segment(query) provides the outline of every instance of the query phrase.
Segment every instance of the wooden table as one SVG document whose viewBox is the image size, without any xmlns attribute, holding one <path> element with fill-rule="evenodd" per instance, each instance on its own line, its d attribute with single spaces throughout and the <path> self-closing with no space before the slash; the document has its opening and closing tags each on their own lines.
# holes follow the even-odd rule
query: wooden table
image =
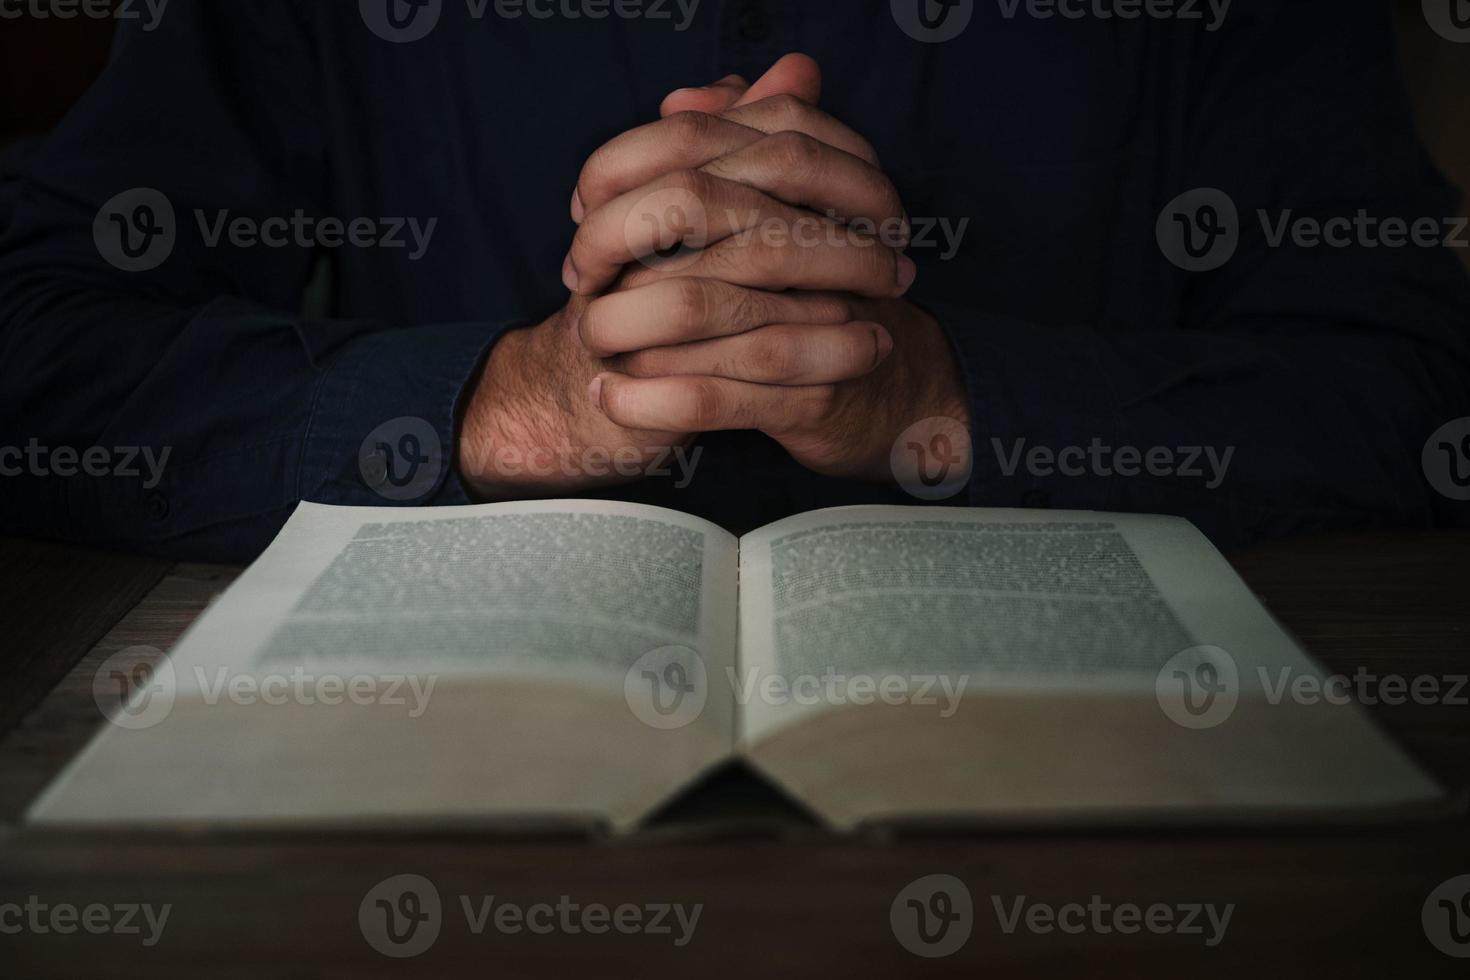
<svg viewBox="0 0 1470 980">
<path fill-rule="evenodd" d="M 92 672 L 109 654 L 142 643 L 166 649 L 236 571 L 214 566 L 178 565 L 37 543 L 0 542 L 0 604 L 11 690 L 1 717 L 0 810 L 0 975 L 76 977 L 518 976 L 626 973 L 647 976 L 882 975 L 1016 977 L 1466 977 L 1470 959 L 1452 959 L 1430 945 L 1420 919 L 1425 900 L 1441 881 L 1470 872 L 1470 841 L 1465 818 L 1387 828 L 1003 833 L 907 840 L 835 840 L 746 777 L 731 773 L 677 804 L 648 830 L 631 840 L 494 839 L 470 835 L 55 834 L 20 827 L 21 811 L 101 722 L 91 695 Z M 1470 534 L 1365 533 L 1277 543 L 1231 557 L 1274 613 L 1335 672 L 1452 678 L 1470 673 Z M 680 949 L 669 935 L 473 933 L 458 897 L 514 903 L 703 904 L 693 940 Z M 1200 935 L 1003 932 L 992 898 L 1048 903 L 1235 904 L 1225 939 L 1210 949 Z M 900 946 L 889 924 L 890 905 L 907 882 L 934 872 L 961 878 L 974 898 L 974 929 L 963 949 L 944 959 L 920 959 Z M 406 872 L 430 878 L 444 902 L 443 928 L 432 948 L 414 959 L 388 959 L 369 946 L 357 922 L 358 907 L 376 882 Z M 1372 712 L 1431 772 L 1459 792 L 1470 786 L 1470 707 L 1442 704 L 1373 705 Z M 31 896 L 47 907 L 169 903 L 172 911 L 159 943 L 146 948 L 142 935 L 4 931 Z"/>
</svg>

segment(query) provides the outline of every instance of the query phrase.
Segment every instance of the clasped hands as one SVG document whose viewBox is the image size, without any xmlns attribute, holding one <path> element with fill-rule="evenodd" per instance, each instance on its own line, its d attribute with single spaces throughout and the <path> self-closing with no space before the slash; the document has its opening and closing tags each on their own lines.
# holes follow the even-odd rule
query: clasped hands
<svg viewBox="0 0 1470 980">
<path fill-rule="evenodd" d="M 752 86 L 734 75 L 704 88 L 680 90 L 664 100 L 659 120 L 620 135 L 596 151 L 583 167 L 570 207 L 577 229 L 562 271 L 571 296 L 564 308 L 534 328 L 509 332 L 496 344 L 465 411 L 459 442 L 459 470 L 471 489 L 488 499 L 511 499 L 558 494 L 629 478 L 702 432 L 754 428 L 774 438 L 800 463 L 821 474 L 885 481 L 892 442 L 909 424 L 943 416 L 970 425 L 964 386 L 947 339 L 932 317 L 902 298 L 916 277 L 902 202 L 868 141 L 816 107 L 822 79 L 814 61 L 788 54 Z"/>
</svg>

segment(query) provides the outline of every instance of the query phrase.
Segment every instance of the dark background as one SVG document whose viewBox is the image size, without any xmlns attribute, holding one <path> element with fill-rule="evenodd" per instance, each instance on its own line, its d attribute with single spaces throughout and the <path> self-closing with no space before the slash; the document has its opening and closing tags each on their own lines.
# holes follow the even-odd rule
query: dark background
<svg viewBox="0 0 1470 980">
<path fill-rule="evenodd" d="M 0 93 L 0 151 L 17 140 L 47 133 L 104 68 L 113 27 L 112 21 L 84 18 L 39 20 L 27 16 L 0 22 Z M 1394 4 L 1398 27 L 1400 59 L 1414 105 L 1422 138 L 1440 169 L 1461 189 L 1470 188 L 1470 44 L 1454 44 L 1435 35 L 1423 18 L 1420 0 L 1384 0 Z M 1460 256 L 1470 270 L 1470 248 Z M 1470 204 L 1462 200 L 1461 213 L 1470 213 Z"/>
<path fill-rule="evenodd" d="M 69 20 L 23 18 L 0 21 L 0 118 L 0 148 L 22 137 L 44 134 L 58 121 L 104 67 L 113 22 L 79 17 Z M 1433 34 L 1423 17 L 1420 0 L 1394 0 L 1399 28 L 1400 57 L 1425 144 L 1443 172 L 1461 188 L 1470 187 L 1470 44 L 1453 44 Z M 1462 257 L 1470 267 L 1470 253 Z"/>
</svg>

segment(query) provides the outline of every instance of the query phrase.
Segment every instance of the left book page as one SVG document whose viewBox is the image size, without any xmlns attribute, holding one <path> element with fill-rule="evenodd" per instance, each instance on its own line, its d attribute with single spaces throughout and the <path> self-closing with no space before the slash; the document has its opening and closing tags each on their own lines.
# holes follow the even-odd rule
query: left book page
<svg viewBox="0 0 1470 980">
<path fill-rule="evenodd" d="M 32 823 L 178 823 L 243 824 L 446 822 L 495 825 L 602 824 L 625 830 L 732 751 L 735 728 L 733 692 L 738 564 L 736 539 L 715 525 L 672 511 L 613 502 L 553 501 L 426 509 L 346 508 L 303 503 L 265 553 L 216 601 L 31 809 Z"/>
</svg>

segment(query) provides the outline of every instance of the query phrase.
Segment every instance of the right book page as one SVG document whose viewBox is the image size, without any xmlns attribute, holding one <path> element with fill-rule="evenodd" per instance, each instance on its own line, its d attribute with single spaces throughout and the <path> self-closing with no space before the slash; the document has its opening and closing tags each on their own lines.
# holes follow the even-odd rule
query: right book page
<svg viewBox="0 0 1470 980">
<path fill-rule="evenodd" d="M 876 507 L 843 508 L 800 515 L 753 532 L 741 540 L 739 677 L 740 749 L 753 765 L 832 824 L 847 829 L 866 822 L 1003 822 L 1342 818 L 1351 813 L 1425 805 L 1440 799 L 1441 790 L 1356 707 L 1293 695 L 1324 680 L 1324 670 L 1299 649 L 1197 528 L 1179 518 L 1077 512 Z"/>
</svg>

